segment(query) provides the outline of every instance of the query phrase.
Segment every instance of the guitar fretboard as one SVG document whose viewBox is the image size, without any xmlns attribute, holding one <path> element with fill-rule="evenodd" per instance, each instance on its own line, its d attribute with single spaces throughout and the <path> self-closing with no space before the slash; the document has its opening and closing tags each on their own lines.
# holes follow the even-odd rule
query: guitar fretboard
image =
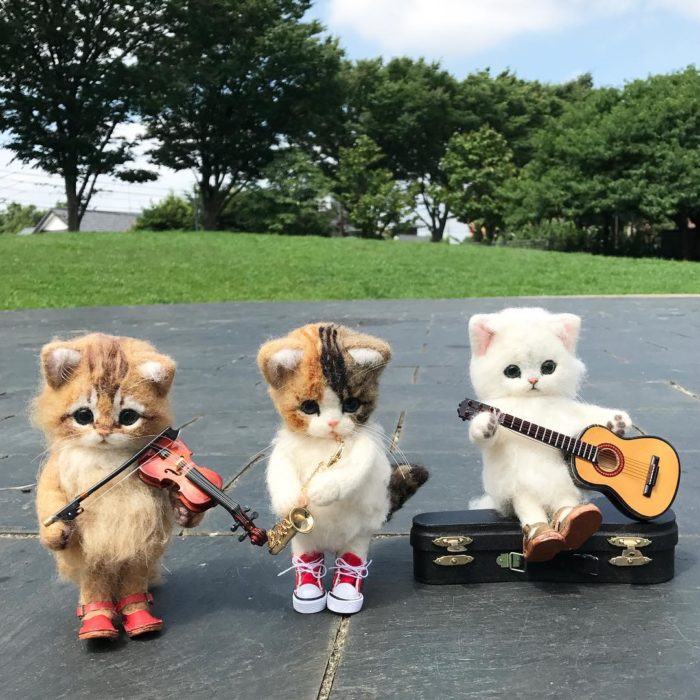
<svg viewBox="0 0 700 700">
<path fill-rule="evenodd" d="M 598 458 L 598 447 L 591 444 L 524 420 L 508 414 L 499 413 L 499 423 L 507 428 L 523 435 L 561 450 L 590 462 L 596 462 Z M 491 406 L 470 400 L 466 402 L 472 411 L 475 408 L 482 411 L 490 411 L 495 410 Z"/>
</svg>

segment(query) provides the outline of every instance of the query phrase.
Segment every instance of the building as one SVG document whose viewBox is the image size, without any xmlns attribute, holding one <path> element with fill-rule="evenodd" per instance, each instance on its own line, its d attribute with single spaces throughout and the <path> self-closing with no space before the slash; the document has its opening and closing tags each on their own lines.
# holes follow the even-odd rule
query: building
<svg viewBox="0 0 700 700">
<path fill-rule="evenodd" d="M 84 232 L 123 232 L 131 229 L 139 215 L 134 213 L 87 210 L 84 215 L 79 229 Z M 39 233 L 68 231 L 68 224 L 67 209 L 51 208 L 42 218 L 34 228 L 24 229 L 18 235 L 29 235 Z"/>
</svg>

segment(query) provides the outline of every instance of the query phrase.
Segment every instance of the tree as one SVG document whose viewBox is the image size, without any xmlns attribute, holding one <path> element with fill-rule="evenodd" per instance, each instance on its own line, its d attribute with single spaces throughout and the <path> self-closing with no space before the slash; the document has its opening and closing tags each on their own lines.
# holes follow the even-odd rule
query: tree
<svg viewBox="0 0 700 700">
<path fill-rule="evenodd" d="M 398 57 L 385 64 L 379 59 L 358 62 L 349 81 L 349 119 L 356 134 L 365 134 L 374 141 L 385 155 L 385 161 L 395 178 L 408 184 L 415 192 L 422 208 L 418 215 L 428 227 L 433 241 L 441 241 L 450 212 L 446 191 L 447 181 L 441 165 L 449 140 L 455 132 L 465 128 L 466 118 L 463 110 L 458 81 L 438 64 Z M 477 128 L 477 121 L 471 121 L 468 128 Z"/>
<path fill-rule="evenodd" d="M 0 234 L 6 233 L 13 234 L 17 234 L 24 228 L 36 226 L 42 217 L 44 213 L 32 205 L 25 206 L 15 202 L 10 202 L 0 214 Z"/>
<path fill-rule="evenodd" d="M 141 56 L 150 66 L 149 98 L 143 108 L 149 135 L 160 143 L 151 153 L 153 162 L 178 170 L 189 169 L 197 173 L 204 229 L 218 228 L 222 211 L 237 193 L 261 177 L 265 167 L 273 160 L 276 148 L 312 141 L 323 128 L 327 116 L 342 105 L 342 87 L 339 79 L 341 52 L 332 38 L 321 38 L 322 26 L 316 21 L 301 21 L 311 4 L 310 0 L 220 0 L 205 3 L 192 0 L 172 0 L 168 16 L 169 30 L 160 40 L 157 51 Z"/>
<path fill-rule="evenodd" d="M 449 204 L 459 220 L 466 222 L 480 220 L 486 228 L 487 234 L 491 239 L 496 227 L 502 226 L 505 203 L 503 187 L 506 182 L 514 173 L 514 167 L 512 163 L 512 153 L 504 137 L 489 127 L 485 126 L 473 132 L 454 135 L 449 141 L 447 152 L 443 160 L 443 169 L 447 176 L 449 192 L 448 197 Z"/>
<path fill-rule="evenodd" d="M 347 209 L 349 222 L 359 230 L 361 236 L 371 238 L 384 238 L 392 229 L 401 225 L 409 217 L 415 203 L 415 194 L 404 190 L 394 177 L 390 170 L 382 166 L 385 157 L 378 145 L 367 136 L 359 136 L 354 148 L 341 148 L 337 174 L 337 189 L 341 203 Z"/>
<path fill-rule="evenodd" d="M 131 119 L 139 87 L 139 67 L 133 57 L 159 29 L 161 4 L 138 0 L 0 0 L 0 129 L 9 131 L 10 139 L 6 145 L 20 161 L 37 165 L 48 172 L 64 178 L 69 230 L 78 230 L 100 175 L 111 174 L 128 181 L 144 181 L 156 177 L 146 171 L 123 167 L 132 159 L 132 140 L 114 135 L 117 127 Z"/>
<path fill-rule="evenodd" d="M 154 205 L 143 210 L 139 216 L 134 226 L 135 230 L 163 231 L 172 230 L 193 230 L 195 226 L 193 207 L 191 203 L 171 192 L 169 195 Z"/>
</svg>

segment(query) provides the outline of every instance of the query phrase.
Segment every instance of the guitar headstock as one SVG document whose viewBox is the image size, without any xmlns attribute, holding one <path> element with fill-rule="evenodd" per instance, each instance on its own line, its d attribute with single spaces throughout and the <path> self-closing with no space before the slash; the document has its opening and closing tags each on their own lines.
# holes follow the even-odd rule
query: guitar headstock
<svg viewBox="0 0 700 700">
<path fill-rule="evenodd" d="M 479 413 L 485 411 L 492 410 L 491 407 L 478 401 L 472 399 L 466 398 L 458 405 L 458 416 L 464 421 L 470 420 Z"/>
</svg>

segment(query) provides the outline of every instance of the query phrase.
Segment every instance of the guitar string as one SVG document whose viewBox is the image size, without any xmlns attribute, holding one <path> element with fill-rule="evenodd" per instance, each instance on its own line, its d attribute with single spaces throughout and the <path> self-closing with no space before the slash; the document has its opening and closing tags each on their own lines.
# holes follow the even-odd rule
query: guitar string
<svg viewBox="0 0 700 700">
<path fill-rule="evenodd" d="M 598 450 L 598 446 L 584 442 L 579 439 L 570 437 L 558 432 L 532 423 L 508 414 L 501 414 L 503 418 L 500 422 L 504 427 L 524 436 L 547 445 L 556 449 L 563 449 L 563 443 L 561 447 L 556 445 L 557 440 L 562 437 L 566 440 L 587 446 L 591 446 Z M 639 460 L 629 457 L 623 455 L 623 462 L 622 473 L 635 478 L 643 480 L 647 480 L 651 465 Z M 554 444 L 543 439 L 548 429 L 551 435 L 557 435 Z M 599 464 L 599 463 L 575 454 L 573 450 L 563 450 L 566 452 L 593 464 Z M 532 435 L 522 431 L 525 423 L 529 423 L 528 432 L 534 425 L 536 434 Z M 537 437 L 539 430 L 543 431 L 542 437 Z M 516 422 L 520 423 L 520 427 L 516 427 Z M 508 421 L 509 425 L 504 421 Z"/>
<path fill-rule="evenodd" d="M 555 443 L 561 438 L 569 442 L 573 441 L 577 444 L 584 446 L 584 449 L 592 447 L 598 450 L 599 446 L 584 442 L 578 438 L 574 438 L 516 417 L 509 414 L 502 414 L 504 419 L 508 421 L 511 425 L 507 425 L 504 421 L 500 423 L 505 427 L 525 436 L 561 450 L 561 448 Z M 646 477 L 650 465 L 641 460 L 623 455 L 623 464 L 633 466 L 640 467 L 642 471 L 634 470 L 630 470 Z M 557 436 L 554 444 L 543 438 L 547 431 L 551 432 L 550 439 L 553 434 Z M 565 451 L 577 457 L 584 459 L 586 458 L 576 454 L 574 450 L 566 449 Z M 534 425 L 535 429 L 535 434 L 530 436 L 529 431 Z M 528 423 L 529 427 L 523 433 L 524 423 Z M 537 436 L 540 431 L 543 431 L 541 438 Z M 516 428 L 516 422 L 520 424 Z M 586 461 L 591 462 L 588 458 Z"/>
</svg>

